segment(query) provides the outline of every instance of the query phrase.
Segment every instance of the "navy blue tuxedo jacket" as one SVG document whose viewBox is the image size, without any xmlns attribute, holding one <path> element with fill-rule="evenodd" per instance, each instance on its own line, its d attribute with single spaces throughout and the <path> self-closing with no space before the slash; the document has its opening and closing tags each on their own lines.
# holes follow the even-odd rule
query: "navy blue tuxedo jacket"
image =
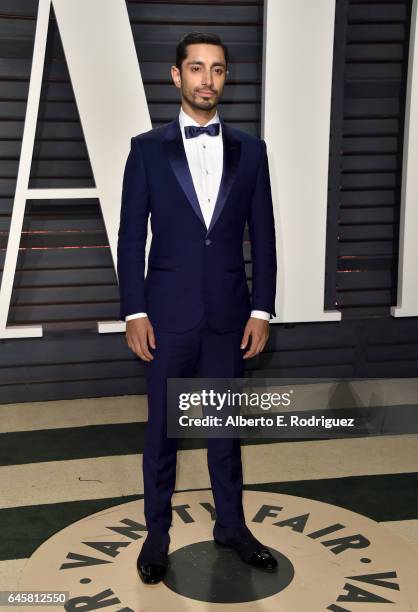
<svg viewBox="0 0 418 612">
<path fill-rule="evenodd" d="M 133 137 L 123 176 L 122 199 L 117 250 L 117 265 L 120 299 L 120 318 L 138 312 L 146 312 L 154 328 L 163 331 L 183 332 L 196 326 L 205 314 L 210 327 L 219 332 L 241 329 L 245 324 L 252 309 L 263 310 L 275 315 L 276 265 L 275 231 L 268 162 L 265 142 L 227 124 L 221 118 L 224 156 L 222 178 L 210 226 L 206 228 L 194 187 L 183 144 L 178 117 L 169 123 Z M 246 279 L 243 252 L 243 236 L 246 221 L 249 229 L 252 260 L 252 288 L 251 297 Z M 147 274 L 144 278 L 146 236 L 149 215 L 151 215 L 152 240 L 149 253 Z"/>
</svg>

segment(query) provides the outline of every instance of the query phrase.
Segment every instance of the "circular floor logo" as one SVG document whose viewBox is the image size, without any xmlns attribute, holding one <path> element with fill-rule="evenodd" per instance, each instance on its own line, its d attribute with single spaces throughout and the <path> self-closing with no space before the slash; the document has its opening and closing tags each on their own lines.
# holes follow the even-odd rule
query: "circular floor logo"
<svg viewBox="0 0 418 612">
<path fill-rule="evenodd" d="M 176 493 L 173 497 L 173 522 L 170 532 L 169 569 L 163 582 L 156 585 L 144 585 L 137 574 L 136 561 L 146 532 L 142 500 L 122 504 L 86 517 L 57 533 L 38 548 L 25 566 L 19 586 L 20 590 L 69 591 L 70 599 L 65 605 L 67 612 L 98 610 L 104 609 L 109 612 L 159 612 L 169 610 L 197 612 L 218 609 L 258 611 L 269 610 L 317 612 L 321 611 L 344 612 L 413 611 L 418 600 L 418 554 L 413 546 L 390 530 L 363 516 L 325 503 L 288 495 L 244 490 L 244 507 L 247 525 L 258 539 L 270 548 L 278 562 L 278 572 L 267 572 L 243 563 L 233 550 L 213 543 L 214 505 L 211 491 Z"/>
</svg>

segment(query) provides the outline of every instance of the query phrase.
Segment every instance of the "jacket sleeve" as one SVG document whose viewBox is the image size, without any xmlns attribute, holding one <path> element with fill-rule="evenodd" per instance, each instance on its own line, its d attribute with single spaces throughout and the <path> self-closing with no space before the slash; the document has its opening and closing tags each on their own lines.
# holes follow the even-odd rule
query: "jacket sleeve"
<svg viewBox="0 0 418 612">
<path fill-rule="evenodd" d="M 139 312 L 146 312 L 144 289 L 145 249 L 147 236 L 148 218 L 150 210 L 149 203 L 149 194 L 146 173 L 141 149 L 137 139 L 131 137 L 131 148 L 127 158 L 123 176 L 122 195 L 117 250 L 117 267 L 120 301 L 120 319 L 125 321 L 125 316 Z"/>
<path fill-rule="evenodd" d="M 275 315 L 276 276 L 277 272 L 275 228 L 268 161 L 266 145 L 265 141 L 261 140 L 261 151 L 255 186 L 247 219 L 248 223 L 251 246 L 252 268 L 252 309 L 265 311 Z"/>
</svg>

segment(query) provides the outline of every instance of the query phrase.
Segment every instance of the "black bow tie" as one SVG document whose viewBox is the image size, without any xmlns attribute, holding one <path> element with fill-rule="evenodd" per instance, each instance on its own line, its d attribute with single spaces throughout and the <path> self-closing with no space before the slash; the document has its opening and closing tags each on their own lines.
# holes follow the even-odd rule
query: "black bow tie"
<svg viewBox="0 0 418 612">
<path fill-rule="evenodd" d="M 190 125 L 184 127 L 185 137 L 188 138 L 193 138 L 198 136 L 203 133 L 207 133 L 211 136 L 218 136 L 220 129 L 220 123 L 213 123 L 206 126 L 200 126 Z"/>
</svg>

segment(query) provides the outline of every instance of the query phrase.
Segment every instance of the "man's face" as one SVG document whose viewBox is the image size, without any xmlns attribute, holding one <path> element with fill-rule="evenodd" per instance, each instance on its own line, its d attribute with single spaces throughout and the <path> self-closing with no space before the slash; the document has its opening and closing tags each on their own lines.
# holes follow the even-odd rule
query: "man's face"
<svg viewBox="0 0 418 612">
<path fill-rule="evenodd" d="M 172 74 L 173 80 L 176 86 L 181 89 L 182 97 L 194 108 L 204 110 L 210 110 L 217 106 L 221 97 L 226 78 L 226 68 L 225 59 L 222 47 L 217 45 L 200 43 L 198 44 L 191 44 L 187 46 L 187 57 L 183 60 L 180 72 L 174 65 L 172 68 Z"/>
</svg>

